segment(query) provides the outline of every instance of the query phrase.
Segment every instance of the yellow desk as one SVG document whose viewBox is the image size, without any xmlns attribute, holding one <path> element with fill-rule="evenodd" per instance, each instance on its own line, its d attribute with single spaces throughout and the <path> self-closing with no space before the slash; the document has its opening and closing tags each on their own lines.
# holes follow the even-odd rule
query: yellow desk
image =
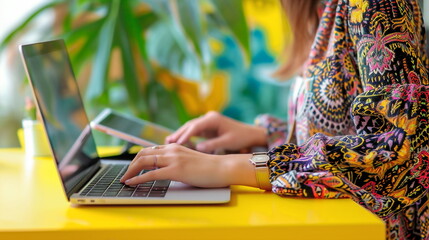
<svg viewBox="0 0 429 240">
<path fill-rule="evenodd" d="M 218 205 L 164 206 L 96 206 L 78 207 L 69 205 L 63 193 L 52 160 L 26 158 L 23 151 L 19 149 L 0 149 L 0 240 L 17 239 L 71 239 L 75 240 L 96 239 L 230 239 L 238 240 L 243 239 L 351 239 L 384 239 L 385 233 L 383 222 L 366 210 L 350 200 L 327 200 L 282 198 L 273 194 L 246 187 L 233 187 L 231 203 Z"/>
</svg>

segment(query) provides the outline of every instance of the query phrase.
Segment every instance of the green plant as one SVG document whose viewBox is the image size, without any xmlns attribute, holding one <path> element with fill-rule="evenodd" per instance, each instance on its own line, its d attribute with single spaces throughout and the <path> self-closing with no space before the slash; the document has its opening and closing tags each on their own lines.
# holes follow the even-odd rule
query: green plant
<svg viewBox="0 0 429 240">
<path fill-rule="evenodd" d="M 191 118 L 185 107 L 174 89 L 168 89 L 158 81 L 158 70 L 165 70 L 190 80 L 202 83 L 210 80 L 214 65 L 209 43 L 211 31 L 220 31 L 232 35 L 241 48 L 244 56 L 250 56 L 248 30 L 243 11 L 241 0 L 54 0 L 42 6 L 31 14 L 1 42 L 0 50 L 12 42 L 16 37 L 29 29 L 34 19 L 49 10 L 56 11 L 56 20 L 52 22 L 51 38 L 64 38 L 70 50 L 72 63 L 78 79 L 86 79 L 84 94 L 86 105 L 90 112 L 94 113 L 105 107 L 111 107 L 132 113 L 136 115 L 174 128 Z M 111 74 L 111 69 L 115 69 L 122 74 Z M 90 74 L 85 75 L 90 64 Z"/>
</svg>

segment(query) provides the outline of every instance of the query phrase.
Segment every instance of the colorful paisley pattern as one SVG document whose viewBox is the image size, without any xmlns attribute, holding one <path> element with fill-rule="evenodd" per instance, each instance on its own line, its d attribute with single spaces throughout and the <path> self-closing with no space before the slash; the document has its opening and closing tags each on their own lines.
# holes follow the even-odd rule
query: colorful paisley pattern
<svg viewBox="0 0 429 240">
<path fill-rule="evenodd" d="M 296 109 L 294 134 L 297 140 L 291 143 L 279 132 L 292 128 L 266 117 L 262 121 L 276 146 L 269 153 L 273 192 L 285 196 L 320 198 L 351 198 L 386 221 L 387 239 L 429 239 L 429 98 L 428 59 L 424 51 L 425 38 L 421 12 L 416 0 L 325 0 L 325 8 L 304 76 L 302 101 L 294 102 Z M 281 141 L 289 143 L 277 145 Z"/>
</svg>

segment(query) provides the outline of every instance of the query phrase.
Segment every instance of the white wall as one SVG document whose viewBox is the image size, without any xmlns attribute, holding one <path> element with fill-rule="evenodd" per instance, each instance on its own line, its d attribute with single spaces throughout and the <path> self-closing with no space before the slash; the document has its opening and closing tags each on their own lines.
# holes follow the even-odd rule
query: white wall
<svg viewBox="0 0 429 240">
<path fill-rule="evenodd" d="M 24 74 L 23 67 L 18 52 L 18 45 L 25 42 L 30 42 L 40 38 L 40 32 L 37 27 L 42 26 L 52 19 L 52 14 L 48 13 L 37 19 L 37 24 L 31 27 L 32 33 L 14 43 L 4 51 L 0 52 L 0 129 L 2 129 L 0 135 L 0 147 L 6 147 L 17 146 L 16 132 L 20 125 L 24 110 L 24 101 L 22 85 Z M 0 0 L 0 42 L 10 30 L 15 28 L 23 19 L 40 6 L 50 1 L 47 0 Z"/>
</svg>

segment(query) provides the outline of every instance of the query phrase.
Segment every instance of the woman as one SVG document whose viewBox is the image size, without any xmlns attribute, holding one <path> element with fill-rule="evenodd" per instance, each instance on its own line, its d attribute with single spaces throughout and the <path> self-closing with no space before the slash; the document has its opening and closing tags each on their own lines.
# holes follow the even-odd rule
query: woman
<svg viewBox="0 0 429 240">
<path fill-rule="evenodd" d="M 429 96 L 428 77 L 429 61 L 423 50 L 425 43 L 421 12 L 416 0 L 371 0 L 289 1 L 283 0 L 282 4 L 289 17 L 294 35 L 289 60 L 279 72 L 287 77 L 296 74 L 303 77 L 295 84 L 289 123 L 285 123 L 268 116 L 258 117 L 256 126 L 246 125 L 212 112 L 187 123 L 166 140 L 171 144 L 141 150 L 122 179 L 126 184 L 133 185 L 155 179 L 172 179 L 203 187 L 218 187 L 238 184 L 269 189 L 280 195 L 319 198 L 351 198 L 386 221 L 388 239 L 429 239 L 428 197 L 429 179 L 428 110 Z M 219 156 L 202 153 L 220 149 L 237 150 L 261 145 L 269 146 L 269 177 L 262 178 L 264 172 L 253 154 L 239 154 Z M 178 145 L 187 142 L 191 136 L 210 136 L 207 140 L 196 145 L 198 152 Z M 155 165 L 158 169 L 137 177 L 132 177 L 142 169 L 149 169 Z"/>
</svg>

